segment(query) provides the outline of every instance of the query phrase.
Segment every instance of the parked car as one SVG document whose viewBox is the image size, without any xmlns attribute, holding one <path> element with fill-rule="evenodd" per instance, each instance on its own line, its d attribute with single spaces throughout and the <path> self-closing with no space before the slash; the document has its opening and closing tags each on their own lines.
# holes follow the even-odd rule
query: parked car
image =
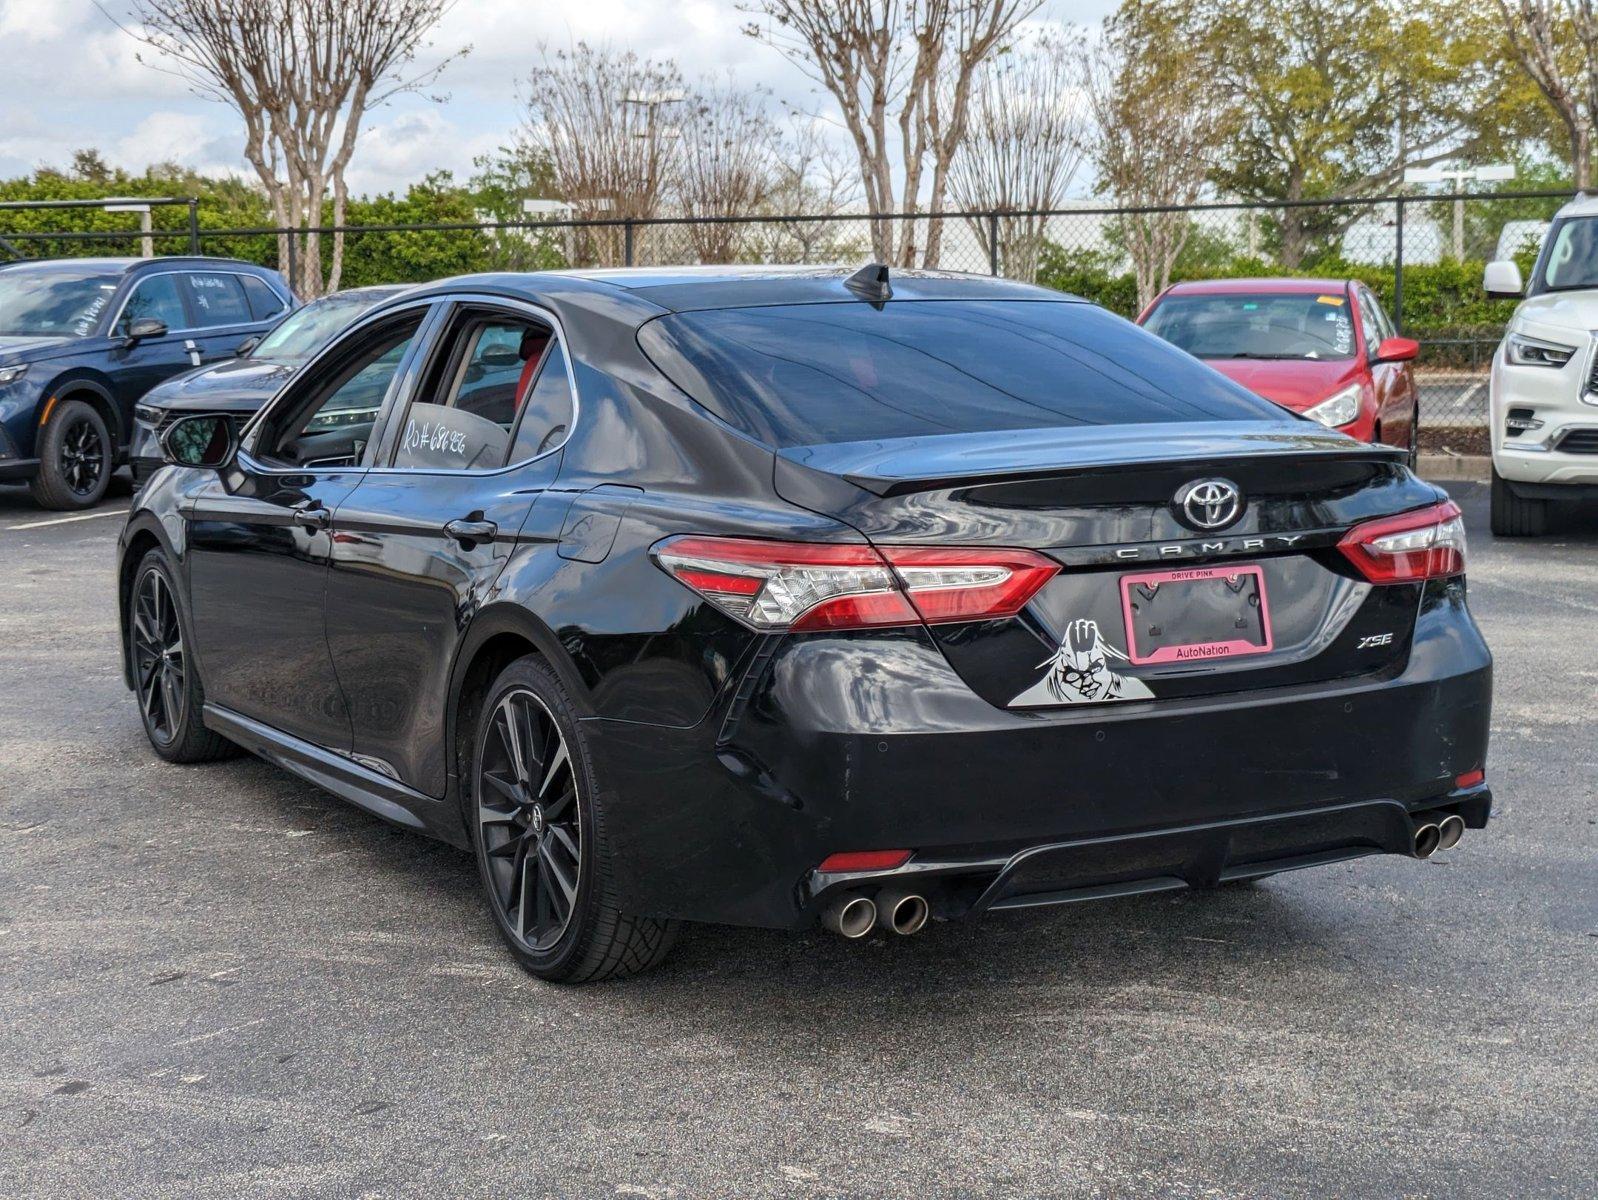
<svg viewBox="0 0 1598 1200">
<path fill-rule="evenodd" d="M 1487 822 L 1490 656 L 1467 610 L 1460 511 L 1388 447 L 1365 445 L 1292 416 L 1126 321 L 1060 293 L 1002 280 L 933 273 L 730 267 L 476 276 L 426 285 L 375 307 L 309 361 L 240 433 L 227 416 L 183 417 L 162 435 L 171 462 L 137 497 L 118 545 L 125 669 L 151 746 L 170 762 L 206 761 L 242 746 L 389 820 L 472 850 L 496 927 L 519 962 L 542 978 L 585 981 L 645 969 L 667 953 L 680 920 L 907 934 L 936 918 L 1239 880 L 1379 852 L 1424 856 Z M 344 391 L 380 361 L 388 380 L 381 411 L 357 424 L 321 430 L 319 414 L 350 407 Z"/>
<path fill-rule="evenodd" d="M 128 459 L 136 481 L 143 482 L 163 463 L 158 433 L 178 415 L 197 413 L 227 413 L 242 421 L 259 409 L 295 370 L 366 309 L 404 290 L 406 285 L 379 285 L 349 289 L 310 302 L 293 312 L 252 345 L 247 342 L 238 358 L 187 371 L 156 386 L 135 407 L 135 430 Z M 337 414 L 340 420 L 363 420 L 361 413 Z M 367 399 L 373 411 L 381 400 L 380 391 Z"/>
<path fill-rule="evenodd" d="M 1484 287 L 1493 298 L 1523 298 L 1515 311 L 1492 364 L 1489 388 L 1492 463 L 1491 528 L 1498 536 L 1535 536 L 1545 532 L 1549 502 L 1598 497 L 1598 290 L 1598 196 L 1582 195 L 1558 211 L 1534 266 L 1528 289 L 1514 260 L 1495 261 L 1486 267 Z"/>
<path fill-rule="evenodd" d="M 1417 342 L 1397 336 L 1393 324 L 1370 289 L 1357 281 L 1316 279 L 1241 279 L 1178 283 L 1163 291 L 1138 318 L 1139 323 L 1265 398 L 1363 441 L 1404 447 L 1413 466 L 1418 448 L 1419 400 L 1411 363 L 1420 350 Z"/>
<path fill-rule="evenodd" d="M 278 273 L 235 260 L 198 257 L 146 259 L 91 258 L 0 264 L 0 481 L 29 480 L 35 500 L 47 508 L 76 509 L 96 504 L 104 494 L 111 474 L 126 455 L 133 428 L 133 405 L 152 386 L 185 369 L 233 357 L 243 341 L 263 333 L 294 304 L 290 291 Z"/>
</svg>

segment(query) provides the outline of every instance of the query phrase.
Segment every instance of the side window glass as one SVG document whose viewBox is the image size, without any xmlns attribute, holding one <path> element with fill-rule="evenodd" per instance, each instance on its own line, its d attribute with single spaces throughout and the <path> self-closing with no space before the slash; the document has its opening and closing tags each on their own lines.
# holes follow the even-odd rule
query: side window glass
<svg viewBox="0 0 1598 1200">
<path fill-rule="evenodd" d="M 574 406 L 565 353 L 557 339 L 547 351 L 529 395 L 523 404 L 514 444 L 509 457 L 510 463 L 520 462 L 553 449 L 566 439 L 571 424 Z"/>
<path fill-rule="evenodd" d="M 256 321 L 271 320 L 285 312 L 288 304 L 263 280 L 254 276 L 237 276 L 246 296 L 252 319 Z"/>
<path fill-rule="evenodd" d="M 195 324 L 199 329 L 252 323 L 253 319 L 237 277 L 231 274 L 193 272 L 182 275 L 193 310 Z"/>
<path fill-rule="evenodd" d="M 310 384 L 308 393 L 282 417 L 282 428 L 270 428 L 263 443 L 263 456 L 274 463 L 298 466 L 354 466 L 361 461 L 389 389 L 420 326 L 421 318 L 418 314 L 397 325 L 373 334 L 357 349 L 329 364 L 321 379 Z"/>
<path fill-rule="evenodd" d="M 552 341 L 548 328 L 523 321 L 470 314 L 459 323 L 445 355 L 407 413 L 393 462 L 396 467 L 424 469 L 489 470 L 503 466 L 518 417 Z"/>
<path fill-rule="evenodd" d="M 1368 353 L 1374 357 L 1378 345 L 1392 334 L 1392 327 L 1378 300 L 1370 290 L 1362 287 L 1358 293 L 1365 326 Z"/>
<path fill-rule="evenodd" d="M 175 276 L 164 274 L 150 277 L 137 284 L 130 296 L 118 321 L 117 333 L 125 334 L 133 321 L 149 318 L 162 321 L 172 331 L 180 330 L 188 326 L 188 319 L 179 294 Z"/>
</svg>

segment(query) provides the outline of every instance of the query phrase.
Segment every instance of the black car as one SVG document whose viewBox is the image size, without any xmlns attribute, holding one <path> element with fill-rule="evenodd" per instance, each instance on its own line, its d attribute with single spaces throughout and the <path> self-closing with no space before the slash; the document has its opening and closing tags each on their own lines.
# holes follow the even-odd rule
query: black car
<svg viewBox="0 0 1598 1200">
<path fill-rule="evenodd" d="M 1401 451 L 1359 443 L 1275 407 L 1121 318 L 1059 293 L 999 280 L 913 272 L 717 268 L 480 276 L 427 285 L 372 310 L 307 364 L 240 433 L 223 417 L 182 418 L 163 435 L 172 462 L 139 496 L 119 544 L 125 672 L 158 755 L 193 762 L 244 747 L 385 818 L 474 851 L 497 928 L 523 966 L 548 979 L 584 980 L 641 970 L 663 957 L 681 920 L 907 933 L 936 918 L 1247 879 L 1379 852 L 1424 856 L 1486 822 L 1491 657 L 1466 607 L 1463 531 L 1455 505 L 1406 469 Z M 373 419 L 326 430 L 317 424 L 377 362 L 388 363 L 385 401 Z"/>
<path fill-rule="evenodd" d="M 29 480 L 35 500 L 48 508 L 73 509 L 94 505 L 103 496 L 113 470 L 125 457 L 133 429 L 133 404 L 157 383 L 192 367 L 233 357 L 242 343 L 261 334 L 294 305 L 290 290 L 276 272 L 233 260 L 199 257 L 148 259 L 87 258 L 0 264 L 0 481 Z"/>
<path fill-rule="evenodd" d="M 244 419 L 259 409 L 298 368 L 359 315 L 377 303 L 406 290 L 406 285 L 378 285 L 344 290 L 307 303 L 284 318 L 264 336 L 245 347 L 238 358 L 187 371 L 151 389 L 135 408 L 135 428 L 128 457 L 135 481 L 143 482 L 163 463 L 158 436 L 166 424 L 180 415 L 195 413 L 226 413 Z M 372 414 L 355 409 L 336 418 L 344 420 L 369 419 Z M 383 393 L 380 386 L 363 404 L 375 411 Z"/>
</svg>

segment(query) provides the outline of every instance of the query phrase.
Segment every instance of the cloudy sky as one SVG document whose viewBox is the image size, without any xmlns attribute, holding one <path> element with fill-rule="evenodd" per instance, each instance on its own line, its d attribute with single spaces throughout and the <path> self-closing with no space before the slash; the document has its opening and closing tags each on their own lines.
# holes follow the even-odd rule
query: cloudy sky
<svg viewBox="0 0 1598 1200">
<path fill-rule="evenodd" d="M 443 105 L 409 95 L 370 115 L 350 175 L 356 192 L 397 189 L 437 168 L 468 174 L 474 157 L 501 145 L 518 121 L 517 86 L 533 66 L 538 43 L 605 42 L 678 62 L 689 77 L 733 71 L 740 81 L 765 84 L 778 99 L 817 112 L 828 108 L 807 78 L 776 51 L 743 35 L 736 0 L 461 0 L 435 33 L 433 60 L 468 44 L 472 52 L 449 68 L 438 85 L 449 97 Z M 153 161 L 172 160 L 203 170 L 244 172 L 241 125 L 225 106 L 194 97 L 183 82 L 138 59 L 142 49 L 90 0 L 0 0 L 0 45 L 5 47 L 6 69 L 0 73 L 0 176 L 13 176 L 47 164 L 64 164 L 76 148 L 96 147 L 114 164 L 137 170 Z M 1113 0 L 1051 0 L 1043 19 L 1095 25 L 1113 6 Z"/>
</svg>

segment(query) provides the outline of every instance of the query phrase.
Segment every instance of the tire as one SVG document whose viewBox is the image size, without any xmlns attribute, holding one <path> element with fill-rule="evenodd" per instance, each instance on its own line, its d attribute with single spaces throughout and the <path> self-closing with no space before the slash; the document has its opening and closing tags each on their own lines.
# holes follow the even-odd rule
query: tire
<svg viewBox="0 0 1598 1200">
<path fill-rule="evenodd" d="M 135 572 L 128 611 L 126 652 L 132 664 L 136 695 L 146 735 L 157 755 L 172 763 L 194 763 L 217 760 L 238 754 L 238 748 L 202 724 L 203 689 L 186 648 L 192 644 L 189 620 L 179 598 L 174 575 L 162 550 L 152 549 L 142 558 Z"/>
<path fill-rule="evenodd" d="M 480 878 L 495 926 L 518 963 L 531 974 L 551 982 L 578 983 L 616 978 L 649 970 L 663 961 L 675 941 L 678 923 L 628 915 L 617 905 L 603 791 L 592 748 L 575 715 L 575 707 L 559 678 L 536 656 L 527 656 L 508 665 L 489 688 L 475 732 L 466 801 Z"/>
<path fill-rule="evenodd" d="M 56 403 L 39 435 L 38 450 L 40 467 L 30 487 L 34 500 L 45 509 L 73 510 L 91 507 L 104 498 L 114 467 L 114 444 L 103 418 L 93 406 L 83 401 L 67 399 Z"/>
<path fill-rule="evenodd" d="M 1548 501 L 1524 498 L 1516 494 L 1494 467 L 1491 478 L 1490 525 L 1492 533 L 1499 537 L 1523 537 L 1540 536 L 1545 533 L 1547 525 Z"/>
</svg>

